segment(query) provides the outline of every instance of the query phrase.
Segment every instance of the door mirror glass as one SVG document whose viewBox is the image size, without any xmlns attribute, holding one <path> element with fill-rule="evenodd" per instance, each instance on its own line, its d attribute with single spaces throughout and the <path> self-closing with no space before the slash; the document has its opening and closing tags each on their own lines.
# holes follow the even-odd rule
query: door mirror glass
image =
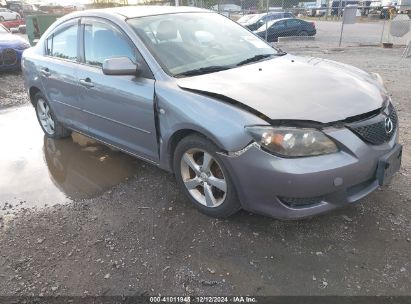
<svg viewBox="0 0 411 304">
<path fill-rule="evenodd" d="M 103 73 L 107 75 L 136 75 L 138 71 L 138 65 L 133 62 L 127 57 L 120 57 L 116 58 L 111 58 L 104 60 L 102 68 L 103 69 Z"/>
</svg>

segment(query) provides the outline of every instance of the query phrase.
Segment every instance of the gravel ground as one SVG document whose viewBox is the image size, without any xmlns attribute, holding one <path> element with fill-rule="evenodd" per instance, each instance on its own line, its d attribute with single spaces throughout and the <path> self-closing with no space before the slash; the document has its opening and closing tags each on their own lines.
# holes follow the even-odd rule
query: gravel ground
<svg viewBox="0 0 411 304">
<path fill-rule="evenodd" d="M 29 102 L 29 100 L 26 93 L 25 94 L 24 86 L 20 72 L 4 73 L 0 72 L 0 109 L 6 107 L 21 105 Z"/>
<path fill-rule="evenodd" d="M 135 175 L 95 198 L 74 201 L 70 204 L 24 210 L 13 213 L 13 207 L 0 218 L 0 295 L 134 295 L 145 294 L 194 295 L 249 294 L 258 295 L 411 295 L 411 184 L 410 180 L 411 168 L 411 118 L 411 59 L 400 60 L 401 49 L 388 50 L 377 48 L 350 48 L 338 51 L 282 45 L 285 50 L 298 54 L 328 58 L 351 64 L 382 75 L 397 107 L 401 123 L 400 141 L 404 146 L 403 166 L 390 185 L 375 192 L 358 204 L 324 215 L 297 221 L 281 221 L 242 212 L 226 220 L 213 219 L 198 213 L 178 190 L 173 176 L 143 162 L 137 161 L 138 170 Z M 1 106 L 7 106 L 17 98 L 17 104 L 27 102 L 22 91 L 20 74 L 0 75 Z"/>
</svg>

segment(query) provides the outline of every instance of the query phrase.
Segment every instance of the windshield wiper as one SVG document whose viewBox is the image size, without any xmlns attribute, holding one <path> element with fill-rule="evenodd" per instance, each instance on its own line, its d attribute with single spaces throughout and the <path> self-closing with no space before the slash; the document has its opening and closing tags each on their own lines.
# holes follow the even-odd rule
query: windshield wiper
<svg viewBox="0 0 411 304">
<path fill-rule="evenodd" d="M 206 67 L 202 67 L 197 69 L 190 70 L 180 73 L 174 75 L 174 77 L 188 76 L 192 76 L 206 74 L 220 71 L 227 70 L 232 68 L 232 66 L 210 66 Z"/>
<path fill-rule="evenodd" d="M 239 63 L 236 64 L 236 66 L 239 66 L 254 62 L 256 62 L 267 58 L 276 55 L 274 54 L 259 54 L 261 55 L 256 55 L 254 56 L 239 62 Z"/>
</svg>

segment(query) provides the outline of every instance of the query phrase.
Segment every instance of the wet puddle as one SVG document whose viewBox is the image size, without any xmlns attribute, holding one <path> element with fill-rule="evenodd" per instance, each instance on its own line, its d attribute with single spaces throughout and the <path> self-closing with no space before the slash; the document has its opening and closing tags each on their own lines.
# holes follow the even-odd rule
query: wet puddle
<svg viewBox="0 0 411 304">
<path fill-rule="evenodd" d="M 64 140 L 55 140 L 45 137 L 37 121 L 34 109 L 30 106 L 27 106 L 0 111 L 0 215 L 23 208 L 42 207 L 46 205 L 63 204 L 76 199 L 88 198 L 96 196 L 134 174 L 137 170 L 139 161 L 132 157 L 120 152 L 111 149 L 77 133 L 73 133 L 72 137 Z"/>
</svg>

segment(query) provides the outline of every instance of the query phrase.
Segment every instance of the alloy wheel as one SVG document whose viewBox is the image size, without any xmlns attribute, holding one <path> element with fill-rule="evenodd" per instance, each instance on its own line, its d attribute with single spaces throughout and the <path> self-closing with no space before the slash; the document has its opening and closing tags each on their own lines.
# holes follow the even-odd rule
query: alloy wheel
<svg viewBox="0 0 411 304">
<path fill-rule="evenodd" d="M 37 114 L 40 122 L 43 128 L 49 135 L 53 135 L 55 132 L 55 125 L 54 121 L 52 117 L 50 108 L 45 100 L 41 98 L 39 98 L 37 102 Z"/>
<path fill-rule="evenodd" d="M 220 165 L 217 160 L 213 158 L 211 154 L 203 150 L 195 148 L 196 149 L 191 149 L 185 152 L 181 160 L 181 175 L 185 186 L 193 198 L 199 203 L 207 207 L 213 208 L 221 205 L 225 200 L 227 192 L 227 182 Z"/>
</svg>

